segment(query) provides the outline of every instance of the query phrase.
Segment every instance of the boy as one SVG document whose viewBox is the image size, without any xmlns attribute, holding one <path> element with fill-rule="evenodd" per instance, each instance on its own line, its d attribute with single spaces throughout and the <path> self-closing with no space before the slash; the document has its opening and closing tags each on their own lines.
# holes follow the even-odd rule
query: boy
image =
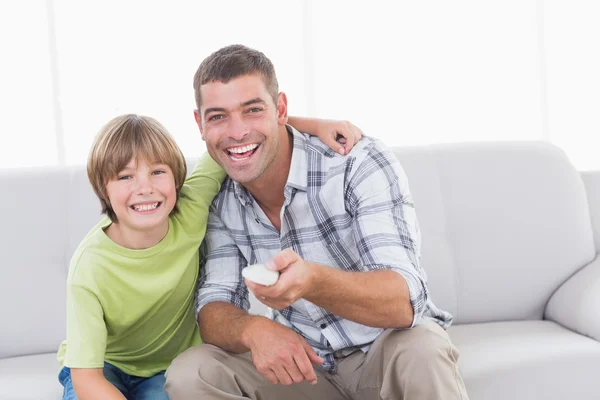
<svg viewBox="0 0 600 400">
<path fill-rule="evenodd" d="M 187 180 L 185 159 L 181 151 L 164 127 L 154 119 L 130 114 L 117 117 L 107 123 L 96 138 L 88 159 L 88 177 L 107 217 L 101 221 L 86 235 L 72 258 L 67 283 L 67 339 L 61 346 L 57 357 L 63 366 L 58 379 L 64 387 L 63 399 L 169 399 L 163 389 L 165 369 L 179 353 L 201 342 L 193 310 L 195 288 L 198 275 L 199 255 L 198 248 L 204 237 L 209 205 L 218 192 L 226 173 L 205 153 Z M 299 118 L 289 118 L 299 129 L 315 133 L 339 148 L 334 138 L 338 132 L 347 140 L 345 152 L 350 149 L 360 133 L 352 124 Z"/>
</svg>

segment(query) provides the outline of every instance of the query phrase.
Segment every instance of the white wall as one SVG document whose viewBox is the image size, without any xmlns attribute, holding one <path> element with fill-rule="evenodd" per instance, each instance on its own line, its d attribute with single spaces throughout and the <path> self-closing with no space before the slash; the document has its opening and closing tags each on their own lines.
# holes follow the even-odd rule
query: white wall
<svg viewBox="0 0 600 400">
<path fill-rule="evenodd" d="M 1 114 L 0 167 L 35 166 L 84 163 L 93 137 L 105 121 L 120 113 L 135 112 L 154 116 L 168 127 L 188 157 L 205 151 L 193 120 L 192 76 L 200 61 L 217 48 L 232 43 L 243 43 L 265 52 L 275 64 L 282 90 L 288 94 L 291 114 L 350 119 L 367 133 L 380 138 L 392 146 L 473 140 L 547 139 L 564 148 L 579 169 L 600 169 L 600 157 L 596 157 L 600 122 L 600 2 L 589 0 L 552 1 L 532 0 L 479 1 L 469 0 L 415 2 L 310 0 L 287 2 L 277 0 L 200 2 L 196 1 L 104 1 L 32 0 L 0 3 L 0 96 Z"/>
</svg>

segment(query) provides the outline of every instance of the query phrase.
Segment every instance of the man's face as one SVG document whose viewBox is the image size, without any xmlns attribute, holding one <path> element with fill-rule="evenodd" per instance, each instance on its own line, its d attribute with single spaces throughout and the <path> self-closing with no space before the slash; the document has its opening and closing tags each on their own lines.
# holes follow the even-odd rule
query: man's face
<svg viewBox="0 0 600 400">
<path fill-rule="evenodd" d="M 280 93 L 276 105 L 267 90 L 261 76 L 257 74 L 240 76 L 226 83 L 214 82 L 201 85 L 202 108 L 195 113 L 197 122 L 210 155 L 220 165 L 233 180 L 245 185 L 251 184 L 260 177 L 280 154 L 280 142 L 286 138 L 280 133 L 280 127 L 287 123 L 287 102 L 284 94 Z"/>
</svg>

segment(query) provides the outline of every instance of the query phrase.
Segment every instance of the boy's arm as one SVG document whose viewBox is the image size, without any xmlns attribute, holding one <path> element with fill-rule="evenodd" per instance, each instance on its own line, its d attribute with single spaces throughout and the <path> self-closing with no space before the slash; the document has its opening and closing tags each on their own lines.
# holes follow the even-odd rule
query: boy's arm
<svg viewBox="0 0 600 400">
<path fill-rule="evenodd" d="M 346 121 L 331 120 L 288 116 L 288 123 L 301 132 L 316 136 L 324 143 L 342 155 L 348 154 L 355 144 L 363 135 L 361 130 L 350 122 Z"/>
<path fill-rule="evenodd" d="M 104 358 L 106 350 L 107 330 L 104 318 L 104 312 L 99 300 L 93 292 L 85 287 L 68 282 L 67 287 L 67 342 L 64 365 L 72 369 L 78 368 L 93 369 L 104 367 Z"/>
<path fill-rule="evenodd" d="M 224 170 L 205 152 L 197 162 L 190 176 L 186 179 L 180 192 L 177 204 L 180 216 L 176 215 L 181 224 L 186 227 L 186 231 L 191 232 L 202 232 L 202 237 L 206 225 L 206 221 L 208 213 L 208 209 L 214 198 L 219 192 L 222 183 L 226 176 Z"/>
<path fill-rule="evenodd" d="M 74 388 L 78 399 L 81 400 L 127 400 L 120 391 L 104 377 L 103 370 L 102 368 L 85 369 L 73 368 L 71 371 L 71 376 Z"/>
</svg>

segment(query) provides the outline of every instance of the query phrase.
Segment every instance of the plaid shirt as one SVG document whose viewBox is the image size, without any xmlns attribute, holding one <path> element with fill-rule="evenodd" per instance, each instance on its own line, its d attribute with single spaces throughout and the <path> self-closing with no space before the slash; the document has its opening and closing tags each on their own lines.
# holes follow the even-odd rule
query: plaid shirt
<svg viewBox="0 0 600 400">
<path fill-rule="evenodd" d="M 202 246 L 203 261 L 196 304 L 197 313 L 206 304 L 217 301 L 228 302 L 246 310 L 250 307 L 247 289 L 240 271 L 248 264 L 265 263 L 283 249 L 292 247 L 303 259 L 347 271 L 367 271 L 390 269 L 402 275 L 407 283 L 414 312 L 413 326 L 424 316 L 431 317 L 443 327 L 450 326 L 452 315 L 435 307 L 428 296 L 425 271 L 420 267 L 420 233 L 407 179 L 399 163 L 391 151 L 374 138 L 363 137 L 348 156 L 339 155 L 314 137 L 302 134 L 290 127 L 293 137 L 293 152 L 289 175 L 284 191 L 285 199 L 282 212 L 281 232 L 275 228 L 248 191 L 241 185 L 227 178 L 211 206 L 206 236 Z M 382 329 L 370 327 L 339 317 L 303 298 L 281 311 L 271 310 L 271 317 L 302 335 L 325 361 L 323 367 L 331 372 L 336 370 L 334 353 L 345 355 L 357 350 L 367 351 Z"/>
</svg>

